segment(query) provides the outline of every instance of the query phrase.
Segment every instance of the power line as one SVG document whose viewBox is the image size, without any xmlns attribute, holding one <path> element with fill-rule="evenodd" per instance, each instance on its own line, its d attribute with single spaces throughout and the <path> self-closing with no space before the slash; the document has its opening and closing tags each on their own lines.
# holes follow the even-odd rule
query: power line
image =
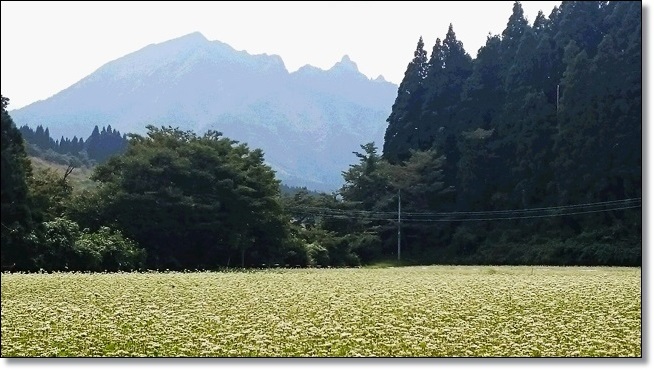
<svg viewBox="0 0 654 370">
<path fill-rule="evenodd" d="M 504 220 L 527 219 L 536 218 L 557 217 L 575 215 L 596 213 L 612 211 L 631 209 L 640 208 L 642 205 L 635 205 L 633 206 L 629 206 L 598 210 L 580 211 L 576 212 L 560 213 L 553 214 L 533 215 L 511 216 L 506 217 L 486 218 L 472 218 L 450 219 L 445 218 L 441 219 L 413 219 L 407 220 L 405 217 L 404 221 L 421 222 L 438 222 L 461 221 L 487 221 Z"/>
<path fill-rule="evenodd" d="M 631 203 L 637 202 L 640 203 L 642 199 L 640 198 L 630 198 L 628 199 L 581 204 L 560 206 L 544 207 L 538 208 L 516 209 L 509 210 L 487 211 L 452 212 L 446 213 L 428 213 L 430 212 L 421 213 L 417 212 L 413 213 L 405 213 L 408 215 L 450 215 L 448 214 L 471 215 L 500 214 L 505 213 L 526 213 L 555 210 L 564 210 L 580 208 L 591 208 L 600 206 L 615 205 Z"/>
<path fill-rule="evenodd" d="M 605 212 L 641 208 L 642 198 L 630 198 L 620 200 L 590 203 L 560 206 L 494 211 L 457 212 L 405 212 L 401 213 L 403 222 L 443 222 L 466 221 L 484 221 L 507 220 L 555 217 Z M 321 207 L 299 207 L 287 207 L 290 211 L 309 216 L 339 219 L 356 219 L 372 221 L 396 221 L 395 215 L 399 213 L 393 212 L 337 209 Z"/>
<path fill-rule="evenodd" d="M 633 203 L 640 203 L 642 198 L 631 198 L 627 199 L 610 201 L 571 205 L 521 209 L 516 209 L 492 211 L 473 211 L 463 212 L 459 211 L 443 213 L 427 212 L 404 212 L 405 215 L 423 215 L 427 216 L 442 215 L 465 214 L 475 215 L 484 214 L 489 214 L 531 212 L 547 210 L 562 210 L 578 208 L 585 208 L 601 206 L 614 205 Z M 299 206 L 292 206 L 287 209 L 302 210 L 306 210 L 318 212 L 339 212 L 351 214 L 380 214 L 395 215 L 397 212 L 385 211 L 375 211 L 333 208 L 321 207 Z"/>
</svg>

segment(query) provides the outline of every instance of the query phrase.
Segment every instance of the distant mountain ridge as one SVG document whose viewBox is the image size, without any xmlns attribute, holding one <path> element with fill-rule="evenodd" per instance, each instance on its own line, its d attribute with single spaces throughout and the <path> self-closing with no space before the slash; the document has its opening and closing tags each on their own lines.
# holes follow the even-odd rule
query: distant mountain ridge
<svg viewBox="0 0 654 370">
<path fill-rule="evenodd" d="M 329 191 L 338 189 L 342 181 L 341 174 L 355 159 L 351 152 L 360 149 L 359 145 L 373 140 L 381 147 L 388 116 L 397 93 L 397 86 L 379 77 L 373 80 L 360 73 L 356 64 L 346 55 L 328 71 L 307 65 L 290 74 L 279 56 L 263 54 L 251 55 L 219 41 L 210 41 L 197 32 L 158 44 L 153 44 L 105 64 L 87 77 L 49 98 L 10 112 L 17 125 L 46 126 L 53 137 L 86 136 L 94 127 L 110 125 L 121 132 L 144 134 L 146 125 L 172 126 L 202 134 L 209 129 L 221 131 L 225 136 L 264 150 L 266 160 L 277 172 L 279 178 L 289 185 Z"/>
</svg>

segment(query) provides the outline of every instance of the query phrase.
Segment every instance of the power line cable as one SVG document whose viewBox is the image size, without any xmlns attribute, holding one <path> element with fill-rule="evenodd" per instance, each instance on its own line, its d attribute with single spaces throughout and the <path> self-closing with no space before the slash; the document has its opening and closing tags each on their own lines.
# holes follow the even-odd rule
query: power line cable
<svg viewBox="0 0 654 370">
<path fill-rule="evenodd" d="M 430 212 L 405 212 L 401 213 L 405 222 L 488 221 L 556 217 L 633 209 L 642 207 L 641 202 L 643 198 L 630 198 L 628 199 L 561 206 L 495 211 L 455 212 L 438 213 Z M 336 209 L 323 207 L 295 207 L 287 207 L 287 209 L 306 216 L 322 217 L 338 219 L 356 219 L 372 221 L 396 221 L 397 212 L 392 212 Z M 602 209 L 592 209 L 598 207 Z"/>
<path fill-rule="evenodd" d="M 571 205 L 546 207 L 522 209 L 501 210 L 491 211 L 466 211 L 444 212 L 402 212 L 402 215 L 411 216 L 439 216 L 462 215 L 474 215 L 479 216 L 510 213 L 531 213 L 557 210 L 562 211 L 580 208 L 591 208 L 605 206 L 622 205 L 626 206 L 630 203 L 640 203 L 643 198 L 632 198 L 628 199 L 600 202 Z M 290 210 L 301 211 L 305 210 L 315 212 L 326 212 L 346 214 L 351 215 L 351 214 L 374 215 L 382 216 L 383 215 L 392 216 L 397 214 L 397 212 L 391 211 L 381 211 L 351 210 L 321 207 L 301 207 L 296 206 L 287 208 Z"/>
</svg>

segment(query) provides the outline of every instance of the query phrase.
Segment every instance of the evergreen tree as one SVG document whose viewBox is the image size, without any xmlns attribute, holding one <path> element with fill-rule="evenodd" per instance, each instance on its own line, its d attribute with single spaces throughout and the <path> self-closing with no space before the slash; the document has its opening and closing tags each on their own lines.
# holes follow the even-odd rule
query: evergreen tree
<svg viewBox="0 0 654 370">
<path fill-rule="evenodd" d="M 383 202 L 388 185 L 387 180 L 379 170 L 381 159 L 377 152 L 377 148 L 374 143 L 369 143 L 360 146 L 365 153 L 353 152 L 360 160 L 359 164 L 351 165 L 348 170 L 343 172 L 343 176 L 345 183 L 339 193 L 348 201 L 358 202 L 360 208 L 368 210 L 375 210 L 379 208 L 380 201 Z"/>
<path fill-rule="evenodd" d="M 556 35 L 556 40 L 559 47 L 563 49 L 570 41 L 574 40 L 581 49 L 586 51 L 587 55 L 592 58 L 595 54 L 598 46 L 606 32 L 602 26 L 609 10 L 607 1 L 564 1 L 561 5 L 561 18 L 558 27 L 558 31 Z"/>
<path fill-rule="evenodd" d="M 43 126 L 40 125 L 36 127 L 35 136 L 36 144 L 42 148 L 47 149 L 49 145 L 49 141 L 48 141 L 44 131 Z"/>
<path fill-rule="evenodd" d="M 445 38 L 442 45 L 438 50 L 437 56 L 432 53 L 426 81 L 427 91 L 427 97 L 423 107 L 422 121 L 426 126 L 423 130 L 432 141 L 427 145 L 419 146 L 408 144 L 412 149 L 426 149 L 434 145 L 434 139 L 441 149 L 447 135 L 455 135 L 461 130 L 455 117 L 460 103 L 464 84 L 472 72 L 472 59 L 465 51 L 461 42 L 456 39 L 452 24 L 450 24 Z M 433 50 L 436 51 L 438 44 Z"/>
<path fill-rule="evenodd" d="M 539 36 L 545 32 L 548 28 L 548 20 L 545 16 L 542 10 L 539 10 L 535 19 L 532 26 L 533 30 L 536 34 L 538 36 Z"/>
<path fill-rule="evenodd" d="M 417 136 L 417 127 L 422 111 L 425 90 L 423 81 L 427 75 L 427 55 L 424 49 L 424 41 L 420 36 L 413 59 L 408 66 L 403 79 L 398 89 L 398 95 L 393 105 L 391 113 L 387 120 L 388 126 L 385 135 L 383 152 L 383 156 L 387 159 L 393 162 L 399 161 L 408 157 L 409 152 L 405 147 L 405 143 L 412 140 L 412 137 Z"/>
<path fill-rule="evenodd" d="M 425 150 L 432 147 L 438 133 L 443 131 L 438 129 L 447 123 L 447 119 L 442 102 L 438 100 L 443 93 L 444 87 L 447 83 L 447 78 L 445 70 L 446 62 L 445 48 L 440 39 L 437 38 L 430 57 L 427 67 L 427 76 L 425 80 L 425 85 L 427 89 L 425 101 L 423 105 L 419 129 L 422 135 L 417 135 L 413 137 L 414 141 L 405 143 L 405 148 L 420 150 Z"/>
<path fill-rule="evenodd" d="M 516 1 L 513 6 L 513 12 L 509 19 L 506 27 L 502 33 L 502 60 L 505 67 L 504 74 L 508 73 L 508 67 L 510 67 L 512 61 L 518 50 L 520 43 L 525 32 L 529 27 L 528 21 L 525 18 L 523 9 L 519 1 Z"/>
<path fill-rule="evenodd" d="M 392 147 L 395 153 L 403 152 L 402 161 L 409 161 L 411 149 L 435 148 L 446 157 L 441 167 L 444 183 L 456 187 L 456 196 L 454 204 L 440 201 L 438 207 L 457 211 L 514 209 L 599 202 L 620 199 L 640 199 L 642 192 L 642 5 L 635 2 L 564 2 L 546 18 L 541 11 L 530 28 L 519 1 L 514 3 L 513 12 L 501 37 L 489 35 L 486 45 L 480 49 L 467 75 L 460 79 L 450 68 L 454 65 L 468 66 L 463 57 L 458 64 L 447 61 L 448 50 L 459 50 L 451 29 L 443 43 L 438 39 L 428 63 L 427 76 L 423 81 L 423 111 L 421 117 L 405 126 L 394 125 Z M 640 253 L 640 209 L 499 223 L 478 223 L 471 227 L 454 224 L 452 229 L 434 238 L 453 246 L 452 253 L 469 261 L 483 254 L 495 261 L 509 261 L 497 251 L 504 250 L 528 261 L 536 259 L 572 263 L 618 263 L 637 264 Z M 508 244 L 540 246 L 540 252 L 501 247 Z M 615 242 L 619 249 L 606 244 L 607 239 Z M 384 142 L 384 159 L 390 145 Z M 402 162 L 391 161 L 390 168 Z"/>
<path fill-rule="evenodd" d="M 50 129 L 46 127 L 43 135 L 42 142 L 42 147 L 46 149 L 51 149 L 56 150 L 56 146 L 55 141 L 51 138 L 49 130 Z"/>
<path fill-rule="evenodd" d="M 20 268 L 27 264 L 29 256 L 27 252 L 25 239 L 32 227 L 31 214 L 29 206 L 28 189 L 27 183 L 31 175 L 31 165 L 25 151 L 23 140 L 20 133 L 6 109 L 10 100 L 2 95 L 1 130 L 0 138 L 1 142 L 1 169 L 0 174 L 2 179 L 0 188 L 1 194 L 1 242 L 0 246 L 2 253 L 0 259 L 3 265 L 14 263 Z"/>
<path fill-rule="evenodd" d="M 481 48 L 474 63 L 472 74 L 466 82 L 462 92 L 462 101 L 459 114 L 460 122 L 467 129 L 474 129 L 478 128 L 491 129 L 497 122 L 497 114 L 501 109 L 504 103 L 505 92 L 501 75 L 502 66 L 501 57 L 501 41 L 499 36 L 489 36 L 485 46 Z"/>
<path fill-rule="evenodd" d="M 108 127 L 103 127 L 101 131 L 99 130 L 98 126 L 95 126 L 94 130 L 85 143 L 85 149 L 89 157 L 99 163 L 103 163 L 110 157 L 124 152 L 127 146 L 127 139 L 109 125 Z"/>
</svg>

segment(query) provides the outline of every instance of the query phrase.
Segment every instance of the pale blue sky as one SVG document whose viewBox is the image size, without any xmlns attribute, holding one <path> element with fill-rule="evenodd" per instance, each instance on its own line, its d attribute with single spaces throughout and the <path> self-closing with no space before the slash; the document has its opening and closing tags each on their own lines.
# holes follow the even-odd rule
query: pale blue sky
<svg viewBox="0 0 654 370">
<path fill-rule="evenodd" d="M 488 33 L 499 34 L 505 27 L 512 10 L 513 1 L 483 2 L 243 2 L 56 2 L 3 2 L 1 6 L 1 70 L 2 94 L 11 99 L 9 110 L 16 109 L 35 101 L 45 99 L 73 84 L 105 64 L 152 43 L 157 43 L 198 31 L 210 40 L 218 40 L 253 54 L 263 53 L 280 55 L 289 71 L 294 71 L 307 63 L 327 70 L 347 53 L 357 64 L 361 72 L 372 78 L 382 75 L 389 81 L 399 83 L 413 54 L 419 35 L 424 37 L 426 48 L 429 52 L 437 37 L 443 39 L 451 22 L 457 36 L 471 56 L 475 57 L 478 49 L 485 44 Z M 540 9 L 548 16 L 559 1 L 521 2 L 527 17 L 531 23 Z"/>
</svg>

